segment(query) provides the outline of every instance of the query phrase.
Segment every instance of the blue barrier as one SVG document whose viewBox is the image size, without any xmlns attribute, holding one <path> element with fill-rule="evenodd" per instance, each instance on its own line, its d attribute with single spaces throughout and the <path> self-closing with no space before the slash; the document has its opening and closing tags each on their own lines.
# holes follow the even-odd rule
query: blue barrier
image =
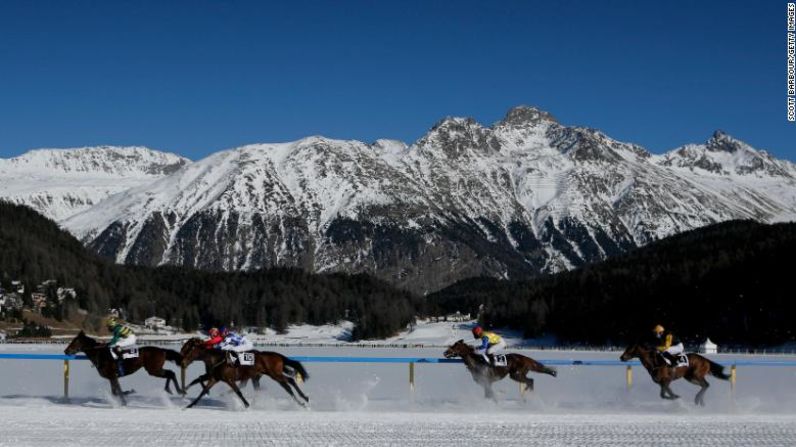
<svg viewBox="0 0 796 447">
<path fill-rule="evenodd" d="M 462 363 L 461 359 L 456 358 L 450 359 L 446 358 L 410 357 L 352 357 L 330 356 L 290 356 L 292 360 L 311 363 L 420 363 L 449 364 Z M 583 360 L 561 359 L 536 359 L 542 364 L 556 366 L 638 366 L 641 364 L 636 360 L 624 362 L 619 360 L 589 359 Z M 45 360 L 87 360 L 86 355 L 44 354 L 10 353 L 0 353 L 0 359 Z M 725 366 L 796 366 L 796 361 L 776 360 L 732 360 L 734 361 L 716 362 Z"/>
<path fill-rule="evenodd" d="M 0 359 L 16 359 L 39 360 L 87 360 L 87 357 L 84 355 L 76 355 L 54 354 L 32 354 L 10 353 L 5 354 L 0 352 Z"/>
<path fill-rule="evenodd" d="M 293 360 L 310 363 L 374 363 L 409 364 L 409 381 L 410 389 L 414 391 L 415 379 L 415 364 L 459 364 L 464 362 L 460 359 L 435 358 L 419 357 L 350 357 L 328 356 L 291 356 Z M 626 366 L 625 376 L 628 390 L 632 387 L 633 380 L 632 367 L 640 365 L 639 361 L 635 360 L 627 362 L 600 359 L 590 360 L 554 359 L 537 360 L 545 365 L 558 366 Z M 44 354 L 10 353 L 0 353 L 0 359 L 33 360 L 63 360 L 64 397 L 68 399 L 69 379 L 69 360 L 87 360 L 86 355 Z M 730 375 L 731 388 L 734 392 L 735 387 L 737 366 L 796 366 L 796 361 L 776 360 L 736 360 L 729 362 L 717 362 L 731 368 Z M 181 376 L 183 387 L 185 383 L 185 369 L 183 366 Z M 520 386 L 521 395 L 524 391 L 524 387 Z"/>
</svg>

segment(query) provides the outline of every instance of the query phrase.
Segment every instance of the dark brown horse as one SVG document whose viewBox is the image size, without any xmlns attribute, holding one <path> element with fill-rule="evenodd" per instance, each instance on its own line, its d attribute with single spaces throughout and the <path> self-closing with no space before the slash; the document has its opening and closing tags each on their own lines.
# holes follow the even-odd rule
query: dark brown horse
<svg viewBox="0 0 796 447">
<path fill-rule="evenodd" d="M 493 382 L 501 380 L 508 375 L 512 379 L 524 385 L 524 390 L 534 390 L 534 380 L 526 376 L 531 371 L 550 375 L 556 377 L 557 373 L 555 369 L 546 366 L 528 357 L 515 353 L 506 354 L 507 366 L 491 366 L 486 363 L 481 355 L 475 353 L 475 349 L 460 339 L 443 353 L 446 358 L 461 357 L 473 379 L 484 388 L 486 398 L 496 400 L 491 386 Z"/>
<path fill-rule="evenodd" d="M 185 389 L 186 392 L 192 386 L 199 383 L 204 387 L 205 376 L 209 377 L 212 368 L 219 363 L 226 360 L 224 352 L 216 349 L 194 349 L 194 347 L 204 347 L 204 341 L 196 337 L 186 340 L 179 353 L 183 356 L 182 367 L 186 368 L 195 361 L 200 360 L 205 364 L 205 374 L 191 382 Z M 260 389 L 260 385 L 259 381 L 261 376 L 259 374 L 252 377 L 251 378 L 255 391 Z M 248 382 L 249 378 L 241 379 L 240 387 L 245 387 L 246 383 Z"/>
<path fill-rule="evenodd" d="M 669 366 L 658 353 L 656 349 L 640 343 L 636 343 L 629 346 L 619 358 L 623 361 L 628 361 L 634 358 L 638 358 L 651 377 L 653 381 L 660 386 L 660 397 L 664 399 L 675 399 L 680 398 L 670 389 L 670 383 L 675 380 L 683 378 L 701 388 L 695 397 L 695 404 L 704 406 L 704 395 L 710 385 L 704 378 L 709 374 L 722 380 L 727 380 L 731 377 L 724 373 L 724 367 L 698 354 L 692 353 L 687 354 L 688 360 L 688 366 L 674 367 Z"/>
<path fill-rule="evenodd" d="M 118 380 L 123 372 L 124 376 L 132 374 L 142 367 L 147 371 L 149 375 L 166 379 L 165 390 L 171 395 L 170 382 L 173 382 L 178 393 L 185 394 L 180 387 L 174 372 L 164 368 L 165 361 L 172 361 L 179 365 L 183 357 L 175 351 L 156 347 L 139 347 L 139 356 L 135 358 L 125 359 L 118 361 L 112 358 L 107 344 L 98 342 L 81 331 L 71 342 L 64 351 L 66 355 L 73 355 L 79 352 L 84 352 L 100 375 L 110 381 L 112 394 L 119 397 L 123 405 L 126 405 L 125 395 L 134 391 L 122 391 Z"/>
<path fill-rule="evenodd" d="M 226 352 L 213 349 L 207 349 L 199 338 L 194 341 L 188 341 L 183 347 L 184 354 L 183 361 L 184 366 L 196 359 L 211 358 L 212 367 L 210 371 L 191 382 L 189 386 L 198 383 L 203 383 L 203 390 L 196 399 L 189 404 L 187 408 L 192 408 L 217 382 L 225 382 L 238 396 L 247 408 L 249 404 L 235 382 L 258 378 L 262 375 L 266 375 L 275 381 L 301 406 L 305 406 L 305 402 L 309 402 L 309 398 L 301 391 L 296 382 L 296 378 L 306 380 L 310 377 L 301 363 L 274 352 L 253 351 L 255 355 L 255 364 L 250 366 L 230 365 L 226 360 Z M 296 397 L 291 387 L 295 389 L 304 402 Z"/>
</svg>

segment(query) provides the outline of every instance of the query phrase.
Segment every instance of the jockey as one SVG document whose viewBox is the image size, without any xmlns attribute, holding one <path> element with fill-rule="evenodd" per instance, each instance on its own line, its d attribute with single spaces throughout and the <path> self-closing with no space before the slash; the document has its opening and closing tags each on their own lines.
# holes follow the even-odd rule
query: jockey
<svg viewBox="0 0 796 447">
<path fill-rule="evenodd" d="M 476 349 L 476 353 L 481 354 L 488 365 L 494 365 L 494 354 L 506 348 L 506 342 L 499 335 L 493 332 L 485 332 L 481 326 L 476 326 L 471 330 L 475 339 L 481 339 L 481 345 Z"/>
<path fill-rule="evenodd" d="M 221 350 L 234 352 L 236 357 L 238 353 L 240 353 L 253 350 L 254 346 L 249 340 L 233 331 L 230 331 L 226 328 L 222 328 L 221 334 L 224 338 L 220 345 Z"/>
<path fill-rule="evenodd" d="M 218 328 L 213 327 L 207 332 L 210 338 L 204 342 L 205 349 L 212 349 L 217 348 L 222 343 L 224 339 L 221 334 Z"/>
<path fill-rule="evenodd" d="M 671 332 L 667 332 L 662 325 L 659 324 L 654 327 L 653 331 L 658 343 L 657 349 L 669 366 L 675 366 L 677 362 L 677 356 L 684 352 L 684 347 L 681 341 Z"/>
<path fill-rule="evenodd" d="M 136 337 L 132 330 L 127 326 L 123 325 L 116 316 L 110 316 L 106 322 L 107 328 L 114 334 L 108 344 L 111 355 L 114 359 L 118 359 L 119 355 L 124 348 L 134 346 L 136 342 Z"/>
</svg>

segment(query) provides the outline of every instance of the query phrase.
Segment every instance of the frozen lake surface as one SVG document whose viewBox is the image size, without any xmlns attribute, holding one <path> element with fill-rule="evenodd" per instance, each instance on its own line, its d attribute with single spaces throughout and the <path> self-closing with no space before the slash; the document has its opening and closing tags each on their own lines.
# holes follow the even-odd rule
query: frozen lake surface
<svg viewBox="0 0 796 447">
<path fill-rule="evenodd" d="M 167 395 L 163 390 L 164 381 L 141 372 L 121 380 L 124 388 L 137 390 L 122 409 L 110 395 L 108 383 L 99 377 L 86 361 L 71 361 L 70 401 L 62 401 L 62 361 L 0 361 L 0 445 L 194 445 L 463 445 L 473 442 L 483 445 L 590 445 L 722 445 L 796 445 L 796 368 L 740 366 L 734 395 L 727 382 L 712 378 L 704 409 L 693 406 L 692 399 L 698 388 L 680 380 L 672 388 L 683 398 L 674 402 L 659 400 L 656 387 L 640 367 L 634 367 L 634 386 L 627 391 L 623 367 L 597 366 L 559 367 L 558 378 L 536 375 L 536 390 L 521 399 L 516 382 L 506 380 L 495 385 L 500 402 L 487 401 L 461 364 L 416 364 L 416 389 L 410 393 L 407 364 L 304 364 L 312 377 L 301 386 L 312 399 L 310 410 L 299 409 L 277 385 L 263 378 L 264 389 L 257 393 L 249 386 L 243 391 L 253 406 L 246 410 L 222 383 L 194 409 L 182 410 L 189 400 Z M 441 357 L 440 349 L 283 348 L 278 350 L 286 355 L 424 357 Z M 616 359 L 620 353 L 525 351 L 521 352 L 538 359 Z M 63 345 L 0 345 L 0 352 L 61 352 Z M 189 380 L 202 372 L 196 364 L 187 371 Z M 726 363 L 737 357 L 718 355 L 710 358 Z M 197 396 L 199 388 L 190 389 L 189 396 Z M 179 372 L 178 366 L 170 364 L 166 367 Z"/>
</svg>

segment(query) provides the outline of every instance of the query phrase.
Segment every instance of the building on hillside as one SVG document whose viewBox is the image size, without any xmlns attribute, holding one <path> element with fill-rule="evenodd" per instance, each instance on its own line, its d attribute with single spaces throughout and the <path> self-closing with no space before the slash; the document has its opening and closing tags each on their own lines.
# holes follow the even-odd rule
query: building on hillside
<svg viewBox="0 0 796 447">
<path fill-rule="evenodd" d="M 69 288 L 59 287 L 56 291 L 56 295 L 59 303 L 62 303 L 66 299 L 77 299 L 77 294 L 74 288 Z"/>
<path fill-rule="evenodd" d="M 153 329 L 158 329 L 162 328 L 166 326 L 166 320 L 160 317 L 155 316 L 151 316 L 145 320 L 144 325 L 146 328 Z"/>
<path fill-rule="evenodd" d="M 431 317 L 430 320 L 432 322 L 466 322 L 471 320 L 471 316 L 469 313 L 463 314 L 457 310 L 456 312 L 448 315 Z"/>
<path fill-rule="evenodd" d="M 705 342 L 699 346 L 699 351 L 700 353 L 711 354 L 716 354 L 717 352 L 717 344 L 713 343 L 708 337 Z"/>
<path fill-rule="evenodd" d="M 6 338 L 7 336 L 5 332 L 1 331 L 0 332 L 0 343 L 2 343 L 6 342 Z"/>
<path fill-rule="evenodd" d="M 53 279 L 49 279 L 41 283 L 37 286 L 36 287 L 36 291 L 40 293 L 45 293 L 47 289 L 51 287 L 55 287 L 57 285 L 57 281 Z"/>
<path fill-rule="evenodd" d="M 32 306 L 32 310 L 36 312 L 40 313 L 43 308 L 47 306 L 47 299 L 44 293 L 37 292 L 31 294 Z"/>
<path fill-rule="evenodd" d="M 22 309 L 22 299 L 15 293 L 8 293 L 0 297 L 0 311 L 5 311 L 13 309 Z"/>
<path fill-rule="evenodd" d="M 21 295 L 25 293 L 25 287 L 23 283 L 22 285 L 22 282 L 18 280 L 12 280 L 11 283 L 11 289 L 15 291 L 19 294 Z"/>
</svg>

